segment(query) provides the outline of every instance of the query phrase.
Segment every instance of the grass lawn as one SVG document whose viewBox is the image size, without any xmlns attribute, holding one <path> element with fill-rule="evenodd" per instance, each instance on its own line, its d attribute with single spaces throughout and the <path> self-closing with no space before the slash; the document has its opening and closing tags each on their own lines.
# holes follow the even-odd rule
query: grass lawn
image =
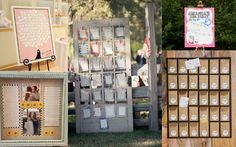
<svg viewBox="0 0 236 147">
<path fill-rule="evenodd" d="M 156 147 L 160 146 L 161 147 L 161 132 L 156 132 L 150 131 L 146 129 L 139 129 L 129 133 L 95 133 L 77 134 L 76 135 L 75 130 L 69 130 L 69 146 L 84 147 Z"/>
</svg>

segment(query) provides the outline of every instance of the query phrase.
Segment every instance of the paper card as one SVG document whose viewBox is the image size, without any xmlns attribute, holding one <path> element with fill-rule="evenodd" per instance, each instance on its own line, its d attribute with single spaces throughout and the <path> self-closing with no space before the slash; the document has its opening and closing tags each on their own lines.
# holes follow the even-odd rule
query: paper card
<svg viewBox="0 0 236 147">
<path fill-rule="evenodd" d="M 91 58 L 92 70 L 93 71 L 100 71 L 101 69 L 101 62 L 100 58 Z"/>
<path fill-rule="evenodd" d="M 87 40 L 88 38 L 88 36 L 87 29 L 81 27 L 81 29 L 80 27 L 78 34 L 79 32 L 78 36 L 79 34 L 79 39 L 81 40 L 85 40 L 83 39 Z"/>
<path fill-rule="evenodd" d="M 179 103 L 179 107 L 188 107 L 188 103 L 189 99 L 188 97 L 181 96 L 180 99 Z"/>
<path fill-rule="evenodd" d="M 13 86 L 13 85 L 11 86 L 2 86 L 2 90 L 3 106 L 3 126 L 4 128 L 11 127 L 15 127 L 15 128 L 19 127 L 19 100 L 18 102 L 19 97 L 18 86 Z"/>
<path fill-rule="evenodd" d="M 127 98 L 126 95 L 127 90 L 122 88 L 119 88 L 119 90 L 118 88 L 116 92 L 117 96 L 117 100 L 124 101 L 126 101 Z"/>
<path fill-rule="evenodd" d="M 112 57 L 105 57 L 103 63 L 104 61 L 104 69 L 107 70 L 112 70 L 113 68 L 113 62 Z"/>
<path fill-rule="evenodd" d="M 119 56 L 120 57 L 116 57 L 116 63 L 117 69 L 126 69 L 126 62 L 125 57 Z"/>
<path fill-rule="evenodd" d="M 88 102 L 90 98 L 90 91 L 86 89 L 81 89 L 81 101 L 84 102 Z"/>
<path fill-rule="evenodd" d="M 214 8 L 186 8 L 184 9 L 185 27 L 185 47 L 215 47 L 215 31 L 214 12 Z"/>
<path fill-rule="evenodd" d="M 44 122 L 44 126 L 59 126 L 60 124 L 60 102 L 61 96 L 62 90 L 61 92 L 61 87 L 44 87 L 44 106 L 45 104 L 44 111 L 44 115 L 45 117 Z"/>
<path fill-rule="evenodd" d="M 99 74 L 93 74 L 92 77 L 92 88 L 97 88 L 102 86 L 102 82 L 101 75 Z"/>
<path fill-rule="evenodd" d="M 22 8 L 18 7 L 13 7 L 14 32 L 15 32 L 18 57 L 18 63 L 21 64 L 25 63 L 25 64 L 34 62 L 37 60 L 39 61 L 51 59 L 55 54 L 54 44 L 51 26 L 50 16 L 51 16 L 48 8 L 31 7 L 27 8 L 23 7 Z"/>
<path fill-rule="evenodd" d="M 80 58 L 79 61 L 79 65 L 81 72 L 85 72 L 89 70 L 88 61 L 87 59 Z"/>
<path fill-rule="evenodd" d="M 86 43 L 79 43 L 78 47 L 79 45 L 79 53 L 82 55 L 88 54 L 89 53 L 88 44 Z"/>
<path fill-rule="evenodd" d="M 106 104 L 105 109 L 106 118 L 111 118 L 115 117 L 115 106 L 113 105 L 107 105 Z"/>
<path fill-rule="evenodd" d="M 103 27 L 102 30 L 103 38 L 106 39 L 112 39 L 113 37 L 113 28 L 111 27 Z"/>
<path fill-rule="evenodd" d="M 90 39 L 93 40 L 99 40 L 100 38 L 100 32 L 99 27 L 91 27 L 90 30 Z"/>
<path fill-rule="evenodd" d="M 118 117 L 126 117 L 127 113 L 126 115 L 126 109 L 127 111 L 126 106 L 118 106 L 118 113 L 117 111 L 118 115 L 117 113 Z"/>
<path fill-rule="evenodd" d="M 86 118 L 90 118 L 91 116 L 91 109 L 87 108 L 83 109 L 83 117 Z"/>
<path fill-rule="evenodd" d="M 132 80 L 131 84 L 132 82 L 132 87 L 139 87 L 140 83 L 139 85 L 139 76 L 132 76 Z"/>
<path fill-rule="evenodd" d="M 100 117 L 101 115 L 101 108 L 94 108 L 94 116 L 96 117 Z"/>
<path fill-rule="evenodd" d="M 105 90 L 104 88 L 105 100 L 105 101 L 110 102 L 114 102 L 115 98 L 114 100 L 114 96 L 113 89 L 110 89 L 106 88 Z"/>
<path fill-rule="evenodd" d="M 187 69 L 194 69 L 200 66 L 200 62 L 199 58 L 195 58 L 197 59 L 192 59 L 185 61 L 186 70 Z"/>
<path fill-rule="evenodd" d="M 125 44 L 124 40 L 117 40 L 119 41 L 115 41 L 115 45 L 116 51 L 121 52 L 125 52 Z"/>
<path fill-rule="evenodd" d="M 116 74 L 116 86 L 119 87 L 126 87 L 127 85 L 127 78 L 125 73 L 120 73 L 122 74 Z"/>
<path fill-rule="evenodd" d="M 84 76 L 85 75 L 80 75 L 80 86 L 83 87 L 89 87 L 90 85 L 90 81 L 91 83 L 90 77 L 88 75 Z"/>
<path fill-rule="evenodd" d="M 93 99 L 94 101 L 98 101 L 102 100 L 101 90 L 95 90 L 97 91 L 93 91 L 92 96 L 93 94 Z"/>
<path fill-rule="evenodd" d="M 96 42 L 94 43 L 89 44 L 91 45 L 92 53 L 98 55 L 100 54 L 100 44 Z"/>
<path fill-rule="evenodd" d="M 113 53 L 113 47 L 112 42 L 103 42 L 103 45 L 104 55 L 112 55 Z"/>
<path fill-rule="evenodd" d="M 124 27 L 123 27 L 119 26 L 121 27 L 116 27 L 115 29 L 115 33 L 116 37 L 124 37 Z"/>
<path fill-rule="evenodd" d="M 112 75 L 104 75 L 105 80 L 105 84 L 108 85 L 112 85 L 113 83 Z"/>
<path fill-rule="evenodd" d="M 108 129 L 108 124 L 107 119 L 100 119 L 100 128 L 103 129 Z"/>
</svg>

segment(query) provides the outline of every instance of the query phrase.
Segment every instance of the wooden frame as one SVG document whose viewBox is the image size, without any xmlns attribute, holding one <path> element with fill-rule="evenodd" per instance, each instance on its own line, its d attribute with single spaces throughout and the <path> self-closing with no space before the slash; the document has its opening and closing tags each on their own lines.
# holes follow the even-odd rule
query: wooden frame
<svg viewBox="0 0 236 147">
<path fill-rule="evenodd" d="M 214 57 L 210 58 L 200 58 L 200 62 L 204 60 L 208 62 L 206 65 L 202 64 L 202 66 L 206 66 L 207 71 L 206 69 L 205 73 L 201 73 L 197 67 L 197 71 L 194 73 L 188 71 L 184 73 L 179 70 L 181 64 L 180 61 L 185 61 L 193 58 L 167 58 L 167 118 L 167 137 L 170 138 L 228 138 L 232 137 L 232 115 L 231 109 L 232 105 L 231 94 L 231 57 L 220 57 L 222 58 Z M 192 104 L 188 103 L 186 110 L 187 120 L 180 120 L 180 112 L 182 111 L 179 106 L 180 92 L 186 92 L 186 96 L 190 98 L 189 93 L 193 91 L 197 92 L 197 103 Z M 187 86 L 187 88 L 181 89 L 179 87 L 180 80 L 178 77 L 181 76 L 187 76 L 187 84 L 190 80 L 190 76 L 198 76 L 197 85 L 197 89 L 192 89 Z M 199 116 L 204 113 L 201 109 L 207 109 L 206 118 L 204 122 L 207 124 L 208 131 L 206 136 L 200 136 L 200 127 L 203 123 L 203 119 Z M 188 124 L 187 129 L 188 130 L 186 136 L 181 136 L 179 132 L 181 128 L 179 123 L 184 123 Z M 199 126 L 195 136 L 190 136 L 191 123 L 195 123 Z M 205 80 L 209 85 L 202 90 L 199 85 L 201 82 L 201 77 L 205 76 L 209 77 Z M 228 104 L 222 104 L 221 96 L 220 95 L 225 92 L 229 93 L 228 94 Z M 169 76 L 176 76 L 176 86 L 174 90 L 172 86 L 171 88 L 169 82 L 171 80 Z M 193 113 L 194 111 L 190 111 L 190 108 L 197 108 L 196 111 L 197 111 L 196 120 L 190 120 L 190 113 Z M 228 88 L 221 87 L 223 79 L 219 80 L 224 77 L 224 76 L 228 76 Z M 211 132 L 211 127 L 218 125 L 218 135 L 214 136 L 215 135 L 209 135 Z M 201 94 L 202 92 L 206 92 L 208 100 L 204 104 L 199 102 L 202 100 Z M 172 91 L 177 93 L 176 97 L 178 101 L 169 101 L 169 98 L 173 96 L 169 95 Z M 228 67 L 228 72 L 222 71 L 222 65 L 224 64 L 220 62 L 225 60 L 229 61 L 224 65 Z M 211 92 L 215 92 L 219 94 L 216 98 L 218 98 L 215 104 L 212 103 L 213 99 Z M 211 109 L 218 109 L 218 119 L 212 120 L 211 116 L 213 116 L 215 112 Z M 228 120 L 222 120 L 222 113 L 224 117 L 224 109 L 228 109 Z M 226 123 L 228 124 L 228 130 L 229 135 L 224 135 L 223 137 L 224 131 L 220 128 L 224 128 Z M 213 86 L 212 80 L 214 81 L 214 76 L 219 79 L 218 82 L 216 79 L 215 81 L 218 86 L 219 87 Z M 217 70 L 219 72 L 212 72 L 214 66 L 218 67 Z M 171 129 L 175 129 L 176 134 L 170 134 Z M 176 117 L 170 120 L 170 115 L 171 117 L 173 113 Z M 173 112 L 171 109 L 177 110 Z M 172 127 L 174 123 L 176 127 Z M 212 68 L 212 64 L 215 64 Z M 171 62 L 171 60 L 174 61 L 176 62 Z M 181 67 L 186 65 L 183 64 Z M 173 70 L 175 67 L 175 71 Z M 211 83 L 211 87 L 209 86 Z"/>
<path fill-rule="evenodd" d="M 92 132 L 122 132 L 133 131 L 132 96 L 131 88 L 128 84 L 128 77 L 131 76 L 130 45 L 129 24 L 127 18 L 121 18 L 117 19 L 88 21 L 77 21 L 73 24 L 75 56 L 75 60 L 78 61 L 75 65 L 75 70 L 78 74 L 76 78 L 75 86 L 76 102 L 76 113 L 77 117 L 76 126 L 77 133 Z M 92 111 L 96 107 L 101 108 L 101 117 L 96 117 L 92 116 L 88 118 L 83 118 L 83 109 L 88 108 Z M 126 89 L 126 100 L 122 101 L 118 101 L 116 92 L 118 85 L 122 88 Z M 120 105 L 126 105 L 126 116 L 122 117 L 117 115 L 117 107 Z M 106 118 L 106 115 L 109 116 L 107 120 L 109 128 L 105 129 L 100 129 L 100 118 Z M 93 98 L 92 92 L 99 89 L 101 90 L 101 100 L 95 102 Z M 102 76 L 101 80 L 97 86 L 93 87 L 92 76 L 96 74 Z M 86 89 L 90 92 L 86 101 L 84 101 L 85 97 L 81 98 L 81 90 Z M 99 60 L 97 62 L 93 62 L 93 59 L 97 59 L 101 59 L 101 64 L 97 65 L 98 69 L 91 63 L 100 63 Z M 116 40 L 119 43 L 124 43 L 124 47 L 120 48 L 116 46 Z M 112 114 L 106 114 L 105 109 L 114 109 Z M 95 48 L 92 46 L 94 43 L 100 45 Z M 116 79 L 120 76 L 124 81 Z M 81 67 L 86 64 L 87 64 L 87 67 Z M 107 62 L 107 59 L 113 59 Z M 100 49 L 96 48 L 100 46 Z M 117 28 L 119 31 L 116 32 Z M 84 77 L 88 78 L 83 79 Z M 87 82 L 87 84 L 83 84 Z"/>
<path fill-rule="evenodd" d="M 1 97 L 0 96 L 1 104 L 1 111 L 0 116 L 1 120 L 0 125 L 1 130 L 0 135 L 0 146 L 63 146 L 67 145 L 68 123 L 68 116 L 67 107 L 68 103 L 67 99 L 67 73 L 52 73 L 33 72 L 29 73 L 23 72 L 0 72 L 0 76 L 1 82 L 0 81 L 1 91 L 0 89 Z M 12 85 L 16 85 L 18 93 L 17 102 L 11 106 L 16 108 L 15 104 L 19 105 L 18 106 L 19 120 L 19 124 L 14 127 L 7 126 L 4 120 L 7 113 L 5 105 L 9 105 L 10 103 L 3 104 L 6 102 L 6 97 L 3 97 L 3 87 L 10 87 L 6 89 L 10 89 Z M 40 121 L 38 124 L 41 128 L 37 130 L 41 133 L 35 135 L 35 130 L 33 134 L 24 133 L 29 130 L 25 128 L 26 123 L 24 121 L 25 111 L 29 120 L 30 114 L 27 113 L 32 110 L 32 111 L 38 108 L 40 115 L 41 116 L 37 116 Z M 32 86 L 32 81 L 39 84 L 39 93 L 40 99 L 38 100 L 29 101 L 23 98 L 23 85 Z M 52 92 L 55 98 L 59 99 L 55 107 L 55 103 L 51 100 L 50 104 L 48 97 L 52 96 Z M 51 119 L 50 114 L 53 114 L 54 118 Z M 50 95 L 49 89 L 53 90 Z M 54 91 L 60 89 L 60 91 L 56 92 Z M 52 124 L 56 121 L 59 123 Z M 59 97 L 55 96 L 56 93 Z M 54 111 L 53 113 L 53 108 L 55 108 Z M 35 129 L 35 125 L 33 124 L 33 125 Z"/>
</svg>

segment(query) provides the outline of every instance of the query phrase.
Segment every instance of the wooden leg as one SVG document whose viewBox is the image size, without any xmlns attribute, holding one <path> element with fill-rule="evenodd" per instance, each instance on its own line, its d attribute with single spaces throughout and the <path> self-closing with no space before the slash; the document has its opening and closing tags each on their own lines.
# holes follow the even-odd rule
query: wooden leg
<svg viewBox="0 0 236 147">
<path fill-rule="evenodd" d="M 40 71 L 40 62 L 38 62 L 38 71 Z"/>
<path fill-rule="evenodd" d="M 28 64 L 28 71 L 31 71 L 32 65 L 33 64 Z"/>
<path fill-rule="evenodd" d="M 48 60 L 46 61 L 47 63 L 47 67 L 48 71 L 50 71 L 49 64 Z"/>
</svg>

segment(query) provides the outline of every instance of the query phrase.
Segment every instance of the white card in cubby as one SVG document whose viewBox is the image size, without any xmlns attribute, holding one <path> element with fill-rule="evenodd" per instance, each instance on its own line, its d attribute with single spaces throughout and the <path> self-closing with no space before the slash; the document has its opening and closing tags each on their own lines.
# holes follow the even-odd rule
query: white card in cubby
<svg viewBox="0 0 236 147">
<path fill-rule="evenodd" d="M 105 108 L 105 114 L 106 118 L 111 118 L 115 117 L 115 105 L 106 105 Z"/>
</svg>

